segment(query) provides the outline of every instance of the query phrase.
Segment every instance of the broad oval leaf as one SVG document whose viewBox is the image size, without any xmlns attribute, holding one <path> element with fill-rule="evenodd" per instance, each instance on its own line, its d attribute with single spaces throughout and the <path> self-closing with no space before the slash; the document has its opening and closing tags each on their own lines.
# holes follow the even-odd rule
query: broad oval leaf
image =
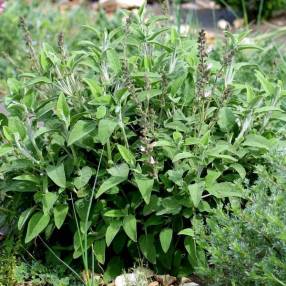
<svg viewBox="0 0 286 286">
<path fill-rule="evenodd" d="M 137 241 L 137 224 L 136 219 L 134 215 L 129 215 L 125 217 L 124 216 L 123 223 L 123 228 L 128 237 L 135 242 Z"/>
<path fill-rule="evenodd" d="M 120 153 L 122 157 L 126 162 L 127 163 L 132 166 L 135 166 L 136 161 L 134 156 L 131 152 L 131 151 L 127 149 L 127 148 L 123 146 L 118 144 L 117 146 Z"/>
<path fill-rule="evenodd" d="M 139 246 L 142 253 L 147 260 L 153 264 L 156 264 L 156 250 L 154 242 L 154 238 L 153 235 L 149 234 L 145 235 L 141 235 L 139 239 Z"/>
<path fill-rule="evenodd" d="M 164 228 L 160 233 L 159 238 L 160 236 L 160 241 L 162 249 L 163 249 L 164 253 L 167 253 L 171 244 L 172 239 L 173 235 L 173 230 L 170 228 Z"/>
<path fill-rule="evenodd" d="M 109 247 L 115 237 L 120 230 L 120 229 L 122 225 L 121 221 L 112 221 L 107 228 L 105 237 L 106 239 L 106 243 L 108 247 Z"/>
<path fill-rule="evenodd" d="M 23 226 L 24 226 L 28 219 L 35 209 L 35 207 L 32 207 L 27 209 L 23 212 L 22 212 L 19 218 L 18 223 L 18 230 L 22 230 Z"/>
<path fill-rule="evenodd" d="M 87 166 L 86 166 L 79 170 L 79 175 L 78 177 L 74 179 L 74 184 L 77 189 L 80 189 L 84 187 L 89 181 L 93 174 L 93 172 L 91 168 Z"/>
<path fill-rule="evenodd" d="M 110 137 L 114 131 L 117 125 L 117 122 L 113 120 L 109 119 L 104 119 L 100 120 L 98 128 L 98 137 L 100 141 L 102 144 L 103 145 L 107 143 Z"/>
<path fill-rule="evenodd" d="M 104 239 L 100 239 L 102 240 L 98 240 L 94 242 L 94 253 L 96 258 L 99 263 L 104 264 L 105 262 L 105 254 L 106 244 Z"/>
<path fill-rule="evenodd" d="M 104 181 L 98 190 L 98 192 L 96 194 L 96 198 L 98 198 L 107 191 L 112 188 L 116 186 L 121 183 L 127 179 L 127 177 L 112 177 Z"/>
<path fill-rule="evenodd" d="M 41 233 L 48 225 L 50 220 L 50 216 L 48 215 L 46 215 L 42 212 L 38 212 L 34 214 L 29 221 L 26 235 L 25 239 L 25 243 L 27 243 L 31 241 Z"/>
<path fill-rule="evenodd" d="M 54 192 L 48 192 L 44 193 L 42 198 L 43 210 L 44 214 L 48 214 L 57 200 L 58 196 L 58 194 Z"/>
<path fill-rule="evenodd" d="M 65 173 L 64 166 L 65 165 L 61 164 L 57 166 L 51 166 L 47 168 L 47 174 L 52 181 L 57 185 L 60 187 L 65 188 L 66 186 L 66 178 Z"/>
<path fill-rule="evenodd" d="M 202 182 L 198 183 L 196 183 L 188 186 L 188 189 L 190 193 L 191 198 L 193 202 L 194 206 L 195 207 L 197 208 L 201 200 L 203 191 L 204 191 L 204 183 Z"/>
<path fill-rule="evenodd" d="M 89 121 L 78 120 L 71 130 L 68 137 L 68 146 L 69 146 L 82 139 L 91 133 L 95 128 L 95 124 Z"/>
<path fill-rule="evenodd" d="M 135 181 L 141 194 L 143 198 L 147 205 L 148 204 L 150 203 L 151 194 L 153 189 L 154 179 L 149 179 L 142 176 L 135 176 Z"/>
<path fill-rule="evenodd" d="M 65 220 L 68 213 L 69 208 L 68 205 L 59 205 L 54 208 L 54 219 L 56 227 L 59 229 L 61 228 Z"/>
<path fill-rule="evenodd" d="M 57 116 L 63 121 L 64 121 L 68 129 L 70 122 L 70 114 L 69 107 L 67 103 L 66 99 L 63 93 L 62 92 L 59 96 L 57 103 L 56 112 Z"/>
<path fill-rule="evenodd" d="M 194 229 L 188 228 L 182 230 L 177 234 L 179 235 L 183 235 L 193 237 L 195 236 L 195 234 L 193 230 Z"/>
</svg>

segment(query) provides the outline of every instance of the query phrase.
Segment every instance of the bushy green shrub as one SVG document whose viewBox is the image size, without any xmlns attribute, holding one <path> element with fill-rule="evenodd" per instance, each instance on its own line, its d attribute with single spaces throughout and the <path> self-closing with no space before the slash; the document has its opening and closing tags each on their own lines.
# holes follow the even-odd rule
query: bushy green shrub
<svg viewBox="0 0 286 286">
<path fill-rule="evenodd" d="M 267 0 L 263 1 L 259 0 L 216 0 L 219 4 L 226 5 L 234 9 L 238 12 L 242 14 L 243 14 L 245 10 L 246 10 L 248 18 L 251 19 L 256 19 L 261 16 L 264 18 L 268 18 L 272 16 L 274 12 L 281 10 L 286 8 L 286 1 L 284 0 Z"/>
<path fill-rule="evenodd" d="M 207 220 L 208 230 L 208 234 L 204 239 L 208 244 L 206 248 L 210 257 L 210 266 L 199 270 L 198 273 L 208 278 L 208 285 L 286 285 L 286 217 L 285 213 L 286 201 L 286 194 L 285 189 L 286 185 L 285 168 L 285 144 L 279 155 L 280 157 L 275 163 L 274 172 L 261 166 L 257 168 L 259 179 L 253 188 L 251 188 L 252 198 L 244 210 L 233 208 L 229 215 L 222 209 L 215 211 L 213 217 Z"/>
<path fill-rule="evenodd" d="M 25 232 L 25 242 L 29 243 L 41 235 L 52 247 L 57 241 L 65 255 L 71 248 L 74 260 L 82 256 L 86 269 L 90 263 L 89 258 L 95 259 L 98 265 L 105 266 L 104 280 L 109 280 L 136 259 L 142 256 L 160 272 L 171 272 L 177 275 L 187 275 L 197 266 L 206 264 L 204 249 L 197 244 L 193 236 L 193 218 L 204 220 L 212 209 L 224 202 L 245 199 L 248 195 L 245 186 L 256 179 L 255 164 L 266 165 L 268 161 L 263 156 L 285 136 L 281 126 L 286 114 L 282 104 L 285 93 L 281 81 L 270 81 L 258 70 L 253 70 L 255 85 L 237 81 L 238 75 L 246 68 L 253 68 L 246 62 L 236 62 L 237 56 L 246 49 L 255 50 L 260 48 L 243 42 L 247 34 L 233 35 L 228 34 L 224 54 L 219 61 L 215 61 L 207 49 L 204 31 L 200 33 L 198 43 L 195 37 L 181 37 L 175 28 L 167 26 L 165 17 L 144 18 L 144 9 L 140 9 L 138 14 L 126 14 L 126 23 L 109 32 L 102 32 L 91 26 L 96 35 L 95 42 L 88 39 L 78 44 L 86 48 L 72 52 L 66 51 L 60 36 L 58 52 L 45 44 L 39 53 L 35 53 L 23 22 L 27 42 L 34 69 L 8 81 L 10 94 L 5 100 L 10 117 L 1 116 L 1 142 L 0 189 L 4 202 L 11 200 L 18 202 L 14 209 L 19 211 L 18 229 Z M 63 254 L 57 248 L 56 252 L 59 257 Z"/>
</svg>

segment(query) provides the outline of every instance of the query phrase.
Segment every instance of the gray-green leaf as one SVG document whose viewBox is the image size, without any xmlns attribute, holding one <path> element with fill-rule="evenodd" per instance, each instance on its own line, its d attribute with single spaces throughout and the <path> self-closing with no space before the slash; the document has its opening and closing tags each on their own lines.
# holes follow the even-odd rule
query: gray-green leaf
<svg viewBox="0 0 286 286">
<path fill-rule="evenodd" d="M 127 148 L 123 146 L 118 144 L 117 146 L 120 153 L 122 157 L 129 165 L 134 166 L 135 166 L 136 161 L 134 156 L 131 152 L 131 151 L 127 149 Z"/>
<path fill-rule="evenodd" d="M 153 189 L 154 179 L 150 179 L 143 177 L 139 176 L 135 176 L 135 181 L 143 198 L 147 205 L 148 204 L 149 204 L 151 196 L 152 191 Z"/>
<path fill-rule="evenodd" d="M 70 114 L 69 107 L 67 103 L 66 99 L 63 93 L 61 93 L 59 97 L 57 102 L 56 113 L 59 118 L 60 119 L 65 122 L 65 123 L 68 129 L 70 122 Z"/>
<path fill-rule="evenodd" d="M 18 229 L 21 230 L 27 221 L 28 219 L 35 209 L 36 208 L 32 207 L 28 209 L 27 209 L 23 212 L 21 214 L 18 221 Z"/>
<path fill-rule="evenodd" d="M 126 177 L 111 177 L 103 182 L 98 191 L 96 195 L 96 198 L 98 198 L 107 191 L 112 188 L 116 186 L 121 183 L 127 179 Z"/>
<path fill-rule="evenodd" d="M 223 107 L 219 110 L 218 117 L 218 124 L 221 130 L 225 132 L 228 132 L 232 130 L 235 125 L 236 121 L 235 121 L 236 119 L 230 107 Z"/>
<path fill-rule="evenodd" d="M 113 120 L 109 119 L 103 119 L 101 120 L 100 120 L 98 128 L 98 137 L 100 141 L 103 145 L 106 144 L 109 139 L 114 131 L 117 125 L 117 122 Z"/>
<path fill-rule="evenodd" d="M 55 224 L 58 229 L 60 229 L 64 222 L 68 212 L 68 205 L 59 205 L 54 208 L 54 218 Z"/>
<path fill-rule="evenodd" d="M 192 200 L 195 207 L 197 208 L 201 200 L 203 191 L 204 191 L 204 183 L 202 182 L 198 183 L 197 183 L 189 185 L 188 187 L 190 194 Z"/>
<path fill-rule="evenodd" d="M 27 243 L 31 241 L 36 237 L 46 228 L 49 223 L 50 219 L 50 216 L 45 214 L 41 212 L 36 212 L 31 218 L 29 222 L 25 239 L 25 243 Z"/>
<path fill-rule="evenodd" d="M 61 164 L 57 166 L 51 166 L 47 168 L 47 174 L 52 181 L 57 185 L 60 187 L 65 188 L 66 186 L 66 178 L 65 173 L 64 166 L 65 165 Z"/>
<path fill-rule="evenodd" d="M 71 130 L 68 137 L 68 146 L 69 146 L 82 139 L 85 137 L 95 129 L 95 124 L 91 122 L 87 121 L 80 120 L 76 122 L 76 123 Z"/>
<path fill-rule="evenodd" d="M 121 227 L 122 224 L 121 221 L 112 221 L 108 227 L 107 228 L 105 238 L 106 236 L 106 243 L 108 247 L 109 247 L 115 237 L 119 231 Z"/>
<path fill-rule="evenodd" d="M 160 241 L 162 248 L 165 254 L 166 253 L 167 253 L 171 244 L 173 234 L 173 230 L 170 228 L 164 228 L 160 233 L 159 238 L 160 236 Z"/>
<path fill-rule="evenodd" d="M 154 243 L 154 239 L 153 235 L 149 234 L 147 235 L 141 235 L 139 239 L 139 246 L 142 253 L 148 261 L 152 263 L 152 264 L 156 264 L 156 249 Z"/>
<path fill-rule="evenodd" d="M 77 189 L 80 189 L 84 187 L 89 181 L 92 176 L 93 173 L 91 168 L 87 166 L 85 166 L 79 171 L 79 175 L 78 177 L 74 179 L 74 184 Z"/>
<path fill-rule="evenodd" d="M 137 241 L 137 224 L 136 219 L 134 215 L 127 215 L 123 220 L 123 228 L 128 237 L 135 242 Z"/>
<path fill-rule="evenodd" d="M 105 260 L 105 254 L 106 244 L 104 239 L 99 240 L 95 241 L 94 246 L 94 253 L 96 258 L 99 263 L 104 264 Z"/>
</svg>

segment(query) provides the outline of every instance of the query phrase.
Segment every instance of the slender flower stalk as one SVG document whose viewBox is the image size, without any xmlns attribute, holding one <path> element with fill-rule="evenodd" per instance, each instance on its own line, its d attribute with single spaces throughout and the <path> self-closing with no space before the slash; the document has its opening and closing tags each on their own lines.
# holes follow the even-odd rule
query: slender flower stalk
<svg viewBox="0 0 286 286">
<path fill-rule="evenodd" d="M 208 55 L 207 54 L 206 39 L 206 35 L 204 30 L 199 31 L 198 46 L 198 56 L 199 60 L 197 78 L 197 85 L 196 83 L 197 89 L 197 95 L 200 100 L 206 96 L 206 85 L 208 84 L 209 80 L 209 71 L 207 63 L 207 59 Z"/>
</svg>

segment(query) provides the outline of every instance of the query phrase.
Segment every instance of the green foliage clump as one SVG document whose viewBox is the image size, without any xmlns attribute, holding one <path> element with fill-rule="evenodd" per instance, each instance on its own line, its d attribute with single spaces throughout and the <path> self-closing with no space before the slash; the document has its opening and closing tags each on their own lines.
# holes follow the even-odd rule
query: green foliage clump
<svg viewBox="0 0 286 286">
<path fill-rule="evenodd" d="M 274 170 L 267 170 L 260 165 L 258 168 L 259 181 L 251 188 L 252 198 L 243 210 L 232 208 L 229 214 L 220 208 L 214 212 L 213 217 L 207 220 L 208 235 L 204 239 L 208 243 L 205 248 L 210 256 L 210 266 L 207 268 L 202 268 L 198 270 L 199 274 L 208 278 L 208 285 L 279 285 L 286 285 L 286 217 L 285 213 L 286 201 L 286 197 L 285 188 L 286 184 L 285 169 L 285 159 L 282 159 L 284 165 L 273 166 Z M 285 156 L 285 148 L 279 156 Z"/>
<path fill-rule="evenodd" d="M 226 5 L 228 6 L 235 9 L 237 11 L 241 13 L 243 13 L 243 11 L 246 11 L 247 15 L 250 19 L 256 19 L 259 17 L 268 18 L 272 16 L 274 12 L 281 10 L 286 8 L 286 1 L 284 0 L 267 0 L 263 1 L 259 0 L 225 0 L 227 1 L 221 0 L 215 0 L 220 4 Z"/>
<path fill-rule="evenodd" d="M 219 205 L 226 202 L 241 203 L 248 197 L 247 187 L 256 180 L 255 164 L 267 165 L 270 161 L 264 156 L 286 136 L 282 129 L 285 113 L 283 102 L 286 93 L 281 80 L 269 80 L 258 68 L 247 62 L 237 62 L 238 57 L 247 50 L 261 50 L 257 45 L 244 43 L 248 33 L 236 35 L 227 34 L 224 55 L 217 60 L 208 52 L 204 31 L 200 33 L 198 43 L 196 37 L 182 37 L 175 28 L 166 25 L 166 17 L 145 18 L 143 6 L 137 14 L 126 14 L 125 22 L 108 32 L 94 27 L 85 27 L 94 32 L 94 42 L 88 38 L 78 43 L 81 49 L 68 52 L 60 35 L 57 49 L 46 44 L 36 53 L 24 24 L 22 20 L 33 66 L 28 72 L 8 80 L 10 94 L 5 100 L 9 116 L 1 115 L 0 178 L 0 188 L 4 203 L 18 202 L 15 208 L 19 217 L 17 225 L 18 230 L 25 233 L 25 243 L 29 244 L 40 236 L 39 240 L 48 242 L 54 254 L 69 262 L 67 252 L 75 259 L 82 258 L 86 270 L 92 264 L 97 272 L 105 268 L 104 279 L 108 281 L 121 272 L 123 266 L 129 267 L 138 257 L 143 257 L 159 272 L 170 272 L 180 276 L 190 274 L 196 267 L 207 264 L 204 249 L 194 238 L 194 225 L 202 221 Z M 252 69 L 254 84 L 239 80 L 241 74 L 245 68 Z"/>
</svg>

